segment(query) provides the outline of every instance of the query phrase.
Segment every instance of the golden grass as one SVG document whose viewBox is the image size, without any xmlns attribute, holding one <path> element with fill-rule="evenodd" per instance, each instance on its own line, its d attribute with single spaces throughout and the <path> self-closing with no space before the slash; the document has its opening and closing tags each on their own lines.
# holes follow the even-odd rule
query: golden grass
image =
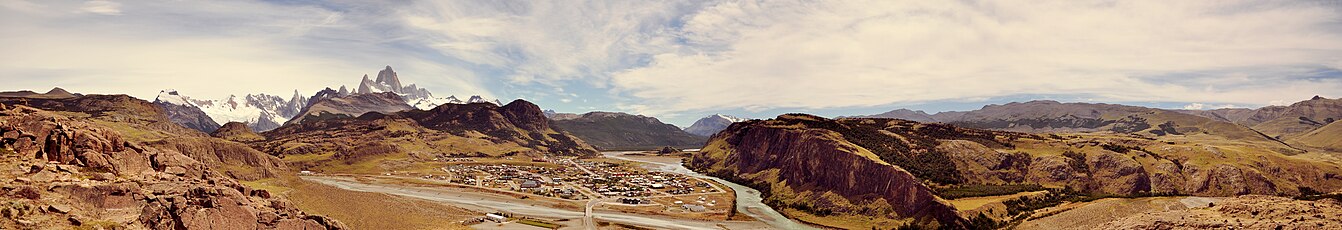
<svg viewBox="0 0 1342 230">
<path fill-rule="evenodd" d="M 1048 191 L 1033 191 L 1031 192 L 1024 192 L 1013 194 L 996 196 L 974 197 L 960 198 L 962 199 L 947 200 L 960 211 L 964 211 L 973 210 L 988 204 L 996 203 L 1019 197 L 1045 194 Z"/>
<path fill-rule="evenodd" d="M 807 223 L 842 229 L 888 229 L 903 225 L 909 222 L 909 220 L 900 220 L 876 217 L 869 216 L 849 215 L 816 216 L 806 212 L 790 208 L 784 208 L 780 212 L 791 218 Z"/>
<path fill-rule="evenodd" d="M 150 142 L 164 139 L 176 135 L 169 134 L 165 132 L 149 130 L 135 127 L 133 125 L 121 122 L 117 122 L 94 119 L 88 119 L 93 123 L 109 128 L 119 133 L 127 140 L 133 142 Z"/>
<path fill-rule="evenodd" d="M 354 229 L 394 230 L 399 229 L 471 229 L 459 223 L 464 220 L 479 216 L 483 214 L 450 205 L 429 201 L 377 193 L 360 192 L 345 190 L 326 185 L 305 181 L 291 176 L 287 178 L 245 182 L 251 187 L 280 191 L 300 209 L 311 214 L 325 215 L 340 221 Z"/>
</svg>

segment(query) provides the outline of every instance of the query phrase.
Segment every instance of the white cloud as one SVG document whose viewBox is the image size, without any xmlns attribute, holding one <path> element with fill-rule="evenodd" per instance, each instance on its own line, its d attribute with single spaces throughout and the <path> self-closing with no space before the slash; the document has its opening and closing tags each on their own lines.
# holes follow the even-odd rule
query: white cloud
<svg viewBox="0 0 1342 230">
<path fill-rule="evenodd" d="M 1183 109 L 1190 110 L 1202 110 L 1206 107 L 1204 104 L 1198 103 L 1192 103 L 1183 107 Z"/>
<path fill-rule="evenodd" d="M 87 1 L 83 3 L 83 7 L 79 9 L 84 12 L 106 15 L 121 15 L 121 4 L 116 2 L 101 0 L 95 0 L 93 1 Z"/>
<path fill-rule="evenodd" d="M 778 108 L 799 111 L 945 101 L 969 102 L 1024 95 L 1073 95 L 1101 102 L 1196 102 L 1204 109 L 1220 104 L 1258 105 L 1275 101 L 1296 101 L 1342 89 L 1342 77 L 1311 77 L 1321 68 L 1342 69 L 1342 15 L 1336 3 L 1230 0 L 1082 2 L 992 1 L 766 1 L 758 0 L 614 1 L 414 1 L 387 3 L 376 1 L 311 1 L 276 3 L 263 1 L 46 1 L 0 0 L 0 44 L 23 44 L 0 47 L 0 75 L 10 88 L 33 89 L 61 86 L 88 93 L 126 93 L 150 97 L 161 88 L 176 88 L 200 98 L 255 92 L 286 94 L 297 88 L 305 94 L 327 86 L 356 85 L 359 75 L 375 73 L 382 65 L 393 65 L 404 81 L 426 87 L 440 96 L 481 94 L 487 97 L 526 97 L 552 99 L 571 109 L 595 108 L 669 117 L 699 117 L 694 112 L 718 110 L 770 111 Z"/>
<path fill-rule="evenodd" d="M 118 3 L 103 1 L 92 1 L 84 3 L 4 1 L 0 8 L 0 43 L 13 45 L 0 47 L 0 76 L 25 76 L 21 77 L 0 77 L 6 84 L 0 90 L 30 89 L 39 91 L 58 86 L 82 93 L 104 93 L 127 94 L 149 100 L 161 89 L 174 88 L 197 98 L 220 98 L 232 94 L 264 93 L 288 96 L 296 89 L 306 96 L 324 87 L 357 86 L 361 74 L 375 74 L 384 65 L 394 65 L 405 83 L 415 83 L 443 97 L 450 95 L 479 95 L 498 98 L 483 85 L 475 71 L 455 65 L 447 65 L 393 45 L 390 37 L 401 33 L 395 26 L 399 19 L 388 18 L 379 11 L 343 11 L 311 5 L 277 4 L 256 1 L 164 2 L 133 1 Z M 104 14 L 118 14 L 123 10 L 131 13 L 115 17 L 99 17 Z M 377 8 L 381 5 L 360 5 L 361 9 Z"/>
<path fill-rule="evenodd" d="M 1090 94 L 1107 101 L 1197 101 L 1223 103 L 1263 104 L 1272 99 L 1309 98 L 1301 95 L 1342 88 L 1339 80 L 1284 79 L 1280 81 L 1264 81 L 1287 69 L 1323 66 L 1342 52 L 1342 30 L 1338 29 L 1339 11 L 1314 4 L 1247 1 L 1127 1 L 1100 3 L 1069 1 L 1052 2 L 866 1 L 797 2 L 771 1 L 729 1 L 714 5 L 687 18 L 685 25 L 674 33 L 687 44 L 684 49 L 654 54 L 649 65 L 616 72 L 612 82 L 618 91 L 642 99 L 624 104 L 623 108 L 647 114 L 731 108 L 829 108 L 968 98 L 982 98 L 1023 94 Z M 1235 75 L 1253 82 L 1248 85 L 1224 85 L 1223 76 Z"/>
<path fill-rule="evenodd" d="M 410 37 L 444 55 L 474 64 L 488 66 L 505 70 L 504 77 L 513 84 L 526 84 L 539 83 L 553 86 L 562 81 L 583 80 L 596 85 L 603 85 L 609 71 L 626 68 L 637 63 L 637 56 L 648 52 L 668 52 L 671 37 L 658 35 L 685 12 L 681 9 L 692 3 L 667 1 L 657 2 L 629 1 L 578 1 L 560 2 L 538 1 L 419 1 L 400 12 L 404 23 L 415 30 Z"/>
</svg>

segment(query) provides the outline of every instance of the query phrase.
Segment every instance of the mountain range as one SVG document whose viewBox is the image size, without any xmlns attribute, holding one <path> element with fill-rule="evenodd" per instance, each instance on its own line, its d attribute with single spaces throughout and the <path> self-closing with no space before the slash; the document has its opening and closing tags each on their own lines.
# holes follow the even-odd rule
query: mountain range
<svg viewBox="0 0 1342 230">
<path fill-rule="evenodd" d="M 181 94 L 177 90 L 162 90 L 152 103 L 160 105 L 179 123 L 208 133 L 218 128 L 220 124 L 231 122 L 243 122 L 253 129 L 263 131 L 276 128 L 295 116 L 308 104 L 306 98 L 296 91 L 293 96 L 288 99 L 277 96 L 262 94 L 250 94 L 240 97 L 232 95 L 216 100 L 204 100 L 194 99 Z M 211 119 L 213 123 L 204 122 L 205 118 Z"/>
<path fill-rule="evenodd" d="M 231 95 L 222 99 L 212 100 L 195 99 L 171 89 L 161 91 L 153 102 L 166 109 L 174 122 L 208 133 L 212 132 L 223 124 L 230 122 L 242 122 L 258 133 L 274 129 L 294 119 L 301 119 L 317 99 L 336 98 L 347 98 L 353 95 L 365 95 L 385 93 L 395 96 L 401 103 L 394 103 L 388 100 L 386 105 L 378 105 L 367 110 L 346 106 L 344 111 L 326 111 L 355 116 L 370 111 L 379 111 L 388 112 L 387 109 L 403 109 L 398 104 L 404 104 L 417 109 L 428 110 L 443 104 L 486 103 L 502 104 L 497 100 L 489 101 L 477 95 L 463 101 L 451 96 L 444 98 L 434 97 L 432 93 L 413 84 L 403 86 L 398 74 L 389 66 L 379 71 L 376 80 L 371 79 L 365 74 L 361 80 L 359 86 L 352 92 L 342 85 L 338 90 L 327 88 L 307 97 L 296 91 L 288 98 L 264 94 L 248 94 L 241 97 Z M 317 111 L 325 111 L 332 108 L 322 108 Z"/>
<path fill-rule="evenodd" d="M 403 92 L 325 89 L 310 97 L 285 99 L 258 94 L 203 102 L 166 89 L 153 103 L 124 95 L 83 95 L 57 89 L 0 93 L 0 165 L 26 170 L 5 170 L 0 176 L 16 185 L 3 188 L 6 195 L 22 198 L 0 209 L 25 221 L 0 220 L 0 224 L 58 228 L 74 221 L 116 219 L 131 226 L 155 229 L 191 229 L 209 227 L 252 229 L 343 229 L 341 221 L 296 210 L 284 191 L 311 189 L 270 183 L 305 183 L 291 176 L 296 170 L 336 174 L 433 176 L 447 165 L 472 165 L 495 161 L 538 165 L 559 159 L 600 159 L 599 149 L 650 149 L 666 146 L 703 148 L 682 160 L 687 168 L 757 189 L 764 202 L 790 218 L 825 227 L 857 229 L 909 227 L 964 229 L 1011 225 L 1072 213 L 1070 204 L 1087 205 L 1096 200 L 1145 200 L 1172 197 L 1240 197 L 1215 203 L 1219 213 L 1257 199 L 1255 195 L 1294 197 L 1275 203 L 1317 207 L 1303 198 L 1342 190 L 1342 173 L 1338 100 L 1317 97 L 1287 106 L 1205 111 L 1170 110 L 1113 104 L 1034 101 L 985 106 L 979 110 L 929 114 L 920 111 L 896 110 L 871 117 L 827 118 L 804 114 L 786 114 L 770 119 L 746 120 L 724 115 L 707 116 L 684 130 L 651 117 L 614 112 L 557 113 L 520 99 L 501 106 L 476 97 L 475 103 L 445 103 L 428 110 L 417 109 L 405 101 L 408 87 L 399 87 Z M 231 121 L 221 125 L 207 113 L 222 104 L 235 110 L 286 111 L 299 101 L 304 102 L 290 119 L 271 130 L 257 133 L 251 123 Z M 1195 216 L 1168 223 L 1186 227 L 1207 226 Z M 1093 223 L 1098 226 L 1151 226 L 1152 221 Z M 379 76 L 379 90 L 400 84 L 393 74 Z M 990 200 L 980 208 L 967 208 L 956 200 L 964 198 Z M 358 201 L 388 205 L 386 196 Z M 1253 210 L 1283 211 L 1274 203 Z M 342 190 L 323 190 L 322 198 Z M 130 210 L 107 214 L 99 210 Z"/>
</svg>

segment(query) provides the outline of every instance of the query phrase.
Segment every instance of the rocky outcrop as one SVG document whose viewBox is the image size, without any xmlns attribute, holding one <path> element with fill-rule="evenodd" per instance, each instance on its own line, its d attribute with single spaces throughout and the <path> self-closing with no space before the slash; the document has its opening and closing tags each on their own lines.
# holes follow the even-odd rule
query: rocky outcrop
<svg viewBox="0 0 1342 230">
<path fill-rule="evenodd" d="M 690 148 L 698 148 L 702 146 L 707 138 L 690 134 L 673 125 L 663 123 L 656 118 L 622 113 L 602 112 L 589 112 L 577 118 L 551 121 L 552 125 L 559 130 L 568 132 L 594 146 L 603 149 L 627 149 L 650 150 L 667 146 Z"/>
<path fill-rule="evenodd" d="M 0 191 L 7 199 L 7 205 L 0 210 L 7 217 L 0 220 L 0 228 L 32 229 L 83 228 L 183 229 L 346 229 L 343 225 L 327 218 L 305 214 L 283 199 L 269 196 L 269 192 L 249 188 L 213 170 L 209 166 L 179 152 L 126 141 L 118 132 L 89 122 L 83 118 L 73 118 L 24 106 L 0 112 L 0 135 L 16 138 L 1 145 L 0 180 L 5 182 Z"/>
<path fill-rule="evenodd" d="M 825 119 L 803 115 L 784 115 L 775 120 L 737 123 L 715 136 L 708 146 L 691 158 L 689 166 L 697 171 L 733 180 L 766 192 L 765 199 L 776 207 L 796 207 L 805 211 L 822 215 L 854 215 L 898 219 L 910 218 L 921 221 L 934 221 L 946 226 L 964 226 L 964 221 L 950 205 L 938 197 L 918 178 L 901 168 L 883 161 L 869 150 L 844 140 L 844 136 L 834 131 L 802 125 L 795 121 Z"/>
<path fill-rule="evenodd" d="M 264 137 L 255 132 L 244 123 L 236 122 L 229 122 L 210 134 L 211 136 L 237 142 L 251 142 L 264 140 Z"/>
<path fill-rule="evenodd" d="M 0 104 L 12 105 L 23 105 L 44 110 L 74 112 L 85 114 L 94 120 L 125 125 L 135 129 L 146 131 L 126 137 L 132 140 L 141 140 L 172 136 L 203 137 L 207 134 L 171 122 L 167 114 L 159 107 L 152 103 L 125 95 L 81 95 L 75 97 L 51 99 L 41 98 L 6 97 L 0 96 Z"/>
<path fill-rule="evenodd" d="M 255 180 L 276 177 L 288 170 L 285 164 L 276 157 L 256 150 L 244 144 L 213 138 L 190 137 L 172 138 L 145 143 L 149 145 L 165 151 L 175 151 L 183 154 L 195 160 L 210 166 L 221 173 L 240 180 Z"/>
</svg>

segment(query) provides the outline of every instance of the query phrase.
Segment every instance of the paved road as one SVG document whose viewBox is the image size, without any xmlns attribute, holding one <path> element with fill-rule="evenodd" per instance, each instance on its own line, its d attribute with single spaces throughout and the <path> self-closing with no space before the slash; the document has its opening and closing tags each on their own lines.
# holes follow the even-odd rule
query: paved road
<svg viewBox="0 0 1342 230">
<path fill-rule="evenodd" d="M 593 210 L 595 206 L 599 205 L 603 200 L 594 198 L 585 204 L 585 208 L 583 222 L 587 230 L 596 230 L 596 225 L 593 219 Z"/>
</svg>

